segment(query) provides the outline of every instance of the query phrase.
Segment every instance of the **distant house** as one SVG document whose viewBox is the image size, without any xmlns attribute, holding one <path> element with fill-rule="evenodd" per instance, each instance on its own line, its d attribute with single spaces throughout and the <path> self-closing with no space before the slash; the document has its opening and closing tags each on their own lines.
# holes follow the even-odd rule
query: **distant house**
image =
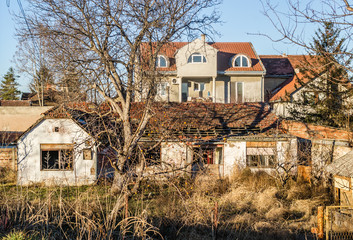
<svg viewBox="0 0 353 240">
<path fill-rule="evenodd" d="M 202 101 L 207 101 L 219 103 L 263 102 L 265 90 L 264 87 L 264 78 L 266 71 L 262 63 L 253 46 L 250 42 L 206 42 L 204 35 L 200 39 L 196 39 L 191 42 L 171 42 L 162 47 L 157 58 L 156 64 L 157 70 L 163 77 L 157 87 L 158 91 L 157 98 L 161 101 L 179 102 Z M 143 83 L 141 83 L 141 94 L 137 94 L 136 101 L 142 101 L 143 95 Z M 146 47 L 142 44 L 142 52 L 146 51 Z"/>
<path fill-rule="evenodd" d="M 290 117 L 294 109 L 296 114 L 300 114 L 303 116 L 310 114 L 313 110 L 309 105 L 318 103 L 327 97 L 327 87 L 328 83 L 324 76 L 325 76 L 325 72 L 320 72 L 321 66 L 317 66 L 317 76 L 310 78 L 306 72 L 300 72 L 301 65 L 307 61 L 315 65 L 315 59 L 306 55 L 288 55 L 284 56 L 272 56 L 272 62 L 267 62 L 265 56 L 260 57 L 265 63 L 266 69 L 269 69 L 274 66 L 269 64 L 277 63 L 276 73 L 272 76 L 276 78 L 280 77 L 279 71 L 281 72 L 288 78 L 271 90 L 269 97 L 269 101 L 272 106 L 275 113 L 279 116 L 286 118 Z M 351 88 L 350 84 L 340 79 L 342 82 L 337 83 L 337 90 L 343 94 L 342 104 L 348 108 L 351 105 L 352 99 L 349 95 L 347 90 Z M 269 76 L 267 76 L 267 82 L 270 82 Z"/>
<path fill-rule="evenodd" d="M 25 185 L 36 183 L 72 185 L 93 184 L 97 178 L 97 148 L 96 143 L 87 131 L 69 114 L 59 107 L 51 110 L 45 113 L 43 118 L 40 119 L 22 134 L 17 141 L 18 146 L 18 164 L 17 168 L 18 174 L 17 176 L 18 184 Z"/>
</svg>

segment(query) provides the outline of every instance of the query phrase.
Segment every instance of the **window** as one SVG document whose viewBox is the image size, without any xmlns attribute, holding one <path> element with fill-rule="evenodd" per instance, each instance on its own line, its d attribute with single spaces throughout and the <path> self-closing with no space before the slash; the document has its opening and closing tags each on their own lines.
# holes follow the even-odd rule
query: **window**
<svg viewBox="0 0 353 240">
<path fill-rule="evenodd" d="M 251 167 L 268 168 L 275 167 L 276 161 L 275 152 L 275 148 L 271 147 L 261 147 L 262 146 L 272 146 L 276 143 L 270 142 L 247 142 L 247 166 Z M 256 145 L 260 147 L 256 147 L 255 148 Z"/>
<path fill-rule="evenodd" d="M 88 149 L 83 149 L 83 160 L 92 160 L 92 152 L 90 148 L 86 148 Z"/>
<path fill-rule="evenodd" d="M 167 88 L 168 84 L 166 83 L 159 83 L 157 87 L 158 91 L 158 94 L 161 96 L 165 96 L 167 93 Z"/>
<path fill-rule="evenodd" d="M 276 149 L 277 143 L 273 141 L 256 141 L 250 142 L 250 141 L 246 143 L 247 150 L 246 148 L 247 156 L 247 166 L 251 167 L 266 168 L 270 168 L 275 167 L 276 163 Z"/>
<path fill-rule="evenodd" d="M 205 83 L 194 83 L 194 91 L 203 91 L 205 87 Z"/>
<path fill-rule="evenodd" d="M 44 170 L 73 170 L 73 145 L 71 144 L 42 144 L 41 147 L 41 169 Z"/>
<path fill-rule="evenodd" d="M 235 57 L 233 61 L 233 66 L 236 67 L 250 67 L 251 63 L 250 65 L 250 61 L 247 56 L 242 55 L 239 55 L 235 56 Z"/>
<path fill-rule="evenodd" d="M 237 89 L 236 92 L 237 90 L 236 99 L 237 103 L 242 103 L 243 101 L 243 95 L 244 97 L 243 90 L 243 82 L 237 82 L 236 89 Z"/>
<path fill-rule="evenodd" d="M 158 55 L 157 58 L 156 63 L 156 67 L 167 67 L 167 61 L 165 57 L 161 55 Z"/>
<path fill-rule="evenodd" d="M 193 156 L 194 162 L 199 162 L 205 164 L 223 164 L 223 147 L 204 145 L 206 146 L 197 147 L 193 149 Z"/>
<path fill-rule="evenodd" d="M 206 59 L 205 56 L 204 56 L 199 53 L 193 53 L 188 59 L 188 63 L 206 63 Z"/>
<path fill-rule="evenodd" d="M 258 168 L 265 167 L 275 167 L 275 156 L 273 155 L 247 155 L 247 166 L 252 167 L 260 167 Z"/>
</svg>

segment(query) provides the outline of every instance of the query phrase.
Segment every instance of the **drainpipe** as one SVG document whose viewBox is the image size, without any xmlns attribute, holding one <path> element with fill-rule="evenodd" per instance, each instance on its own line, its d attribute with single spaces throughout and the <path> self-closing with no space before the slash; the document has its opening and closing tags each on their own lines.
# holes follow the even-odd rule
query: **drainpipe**
<svg viewBox="0 0 353 240">
<path fill-rule="evenodd" d="M 181 77 L 177 80 L 179 80 L 179 101 L 181 104 L 182 100 L 182 77 Z"/>
<path fill-rule="evenodd" d="M 213 77 L 212 76 L 213 86 L 213 101 L 215 104 L 216 100 L 216 83 L 215 79 L 217 78 Z"/>
</svg>

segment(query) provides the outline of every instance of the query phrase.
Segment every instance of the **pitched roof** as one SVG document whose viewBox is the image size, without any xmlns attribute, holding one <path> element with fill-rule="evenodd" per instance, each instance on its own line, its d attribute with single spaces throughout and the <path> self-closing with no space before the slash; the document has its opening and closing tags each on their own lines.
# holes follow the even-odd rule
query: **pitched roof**
<svg viewBox="0 0 353 240">
<path fill-rule="evenodd" d="M 10 145 L 16 141 L 18 137 L 23 133 L 21 132 L 4 131 L 0 131 L 0 146 L 5 146 L 5 147 Z"/>
<path fill-rule="evenodd" d="M 306 77 L 306 74 L 296 71 L 304 61 L 310 61 L 310 56 L 306 55 L 288 55 L 287 57 L 290 64 L 294 70 L 293 74 L 294 75 L 282 83 L 273 91 L 273 95 L 270 99 L 270 101 L 285 100 L 289 100 L 289 96 L 302 86 L 299 82 L 305 83 L 309 82 L 311 79 Z"/>
<path fill-rule="evenodd" d="M 353 177 L 353 150 L 336 160 L 332 163 L 327 166 L 327 171 L 334 175 L 342 176 L 347 177 Z"/>
<path fill-rule="evenodd" d="M 295 68 L 291 63 L 287 55 L 261 55 L 259 56 L 266 70 L 266 76 L 272 75 L 273 76 L 293 75 L 294 73 L 294 68 Z"/>
<path fill-rule="evenodd" d="M 251 71 L 265 71 L 260 60 L 253 48 L 252 44 L 249 42 L 208 42 L 208 44 L 218 50 L 218 62 L 217 71 L 235 72 L 244 71 L 250 72 Z M 170 65 L 166 68 L 158 68 L 159 71 L 176 71 L 175 52 L 176 54 L 177 50 L 188 44 L 188 42 L 173 42 L 165 44 L 161 49 L 159 53 L 169 58 Z M 232 58 L 238 54 L 243 54 L 247 56 L 251 59 L 252 65 L 251 67 L 231 67 L 230 64 Z"/>
<path fill-rule="evenodd" d="M 165 130 L 178 132 L 190 129 L 204 131 L 208 131 L 218 129 L 228 130 L 233 129 L 246 129 L 248 133 L 253 131 L 266 132 L 277 127 L 279 123 L 279 119 L 271 111 L 268 105 L 261 103 L 228 104 L 216 103 L 170 103 L 166 104 L 160 103 L 155 103 L 151 109 L 153 116 L 150 121 L 148 128 L 157 131 L 161 131 Z M 144 107 L 144 103 L 134 103 L 132 106 L 133 118 L 139 119 L 143 112 Z"/>
</svg>

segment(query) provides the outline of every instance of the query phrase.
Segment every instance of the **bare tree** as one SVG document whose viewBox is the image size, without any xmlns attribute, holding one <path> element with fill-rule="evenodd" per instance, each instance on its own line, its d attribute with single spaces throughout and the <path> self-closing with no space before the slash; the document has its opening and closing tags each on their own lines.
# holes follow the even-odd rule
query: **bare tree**
<svg viewBox="0 0 353 240">
<path fill-rule="evenodd" d="M 32 30 L 32 36 L 46 39 L 64 54 L 63 61 L 77 64 L 84 75 L 88 86 L 98 92 L 103 100 L 109 104 L 110 110 L 116 121 L 121 124 L 121 137 L 114 140 L 115 144 L 111 146 L 117 153 L 118 157 L 115 165 L 114 189 L 118 191 L 127 191 L 126 183 L 130 180 L 126 170 L 129 168 L 130 160 L 138 141 L 142 135 L 152 114 L 150 107 L 155 98 L 156 91 L 155 86 L 159 78 L 155 65 L 155 61 L 160 49 L 169 42 L 194 33 L 213 33 L 211 24 L 218 21 L 218 15 L 214 12 L 206 15 L 202 12 L 220 3 L 220 0 L 103 0 L 35 0 L 30 2 L 28 14 L 26 19 Z M 136 83 L 144 83 L 144 90 L 146 97 L 142 106 L 143 110 L 138 122 L 132 121 L 131 113 L 131 105 L 137 88 Z M 143 45 L 144 51 L 140 51 Z M 27 27 L 23 23 L 23 28 Z"/>
</svg>

